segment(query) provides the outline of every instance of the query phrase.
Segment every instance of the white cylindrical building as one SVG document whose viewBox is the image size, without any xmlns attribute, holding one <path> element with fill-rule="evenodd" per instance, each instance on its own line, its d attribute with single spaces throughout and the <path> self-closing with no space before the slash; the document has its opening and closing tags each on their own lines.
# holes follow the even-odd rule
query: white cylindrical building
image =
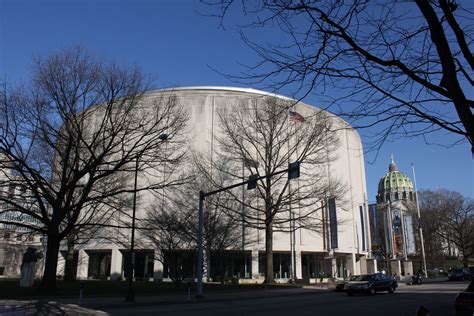
<svg viewBox="0 0 474 316">
<path fill-rule="evenodd" d="M 327 181 L 339 181 L 344 188 L 342 196 L 329 203 L 324 214 L 317 215 L 326 219 L 321 230 L 317 232 L 299 229 L 293 234 L 275 232 L 273 247 L 274 270 L 276 279 L 284 282 L 290 279 L 292 270 L 292 257 L 290 240 L 293 236 L 295 269 L 297 279 L 315 280 L 321 277 L 344 277 L 357 274 L 375 272 L 376 268 L 369 259 L 371 246 L 363 150 L 362 144 L 357 131 L 340 118 L 328 113 L 333 120 L 339 145 L 334 155 L 335 159 L 327 163 L 326 170 Z M 187 108 L 190 118 L 187 130 L 190 150 L 213 154 L 217 147 L 216 137 L 222 133 L 218 123 L 218 113 L 220 109 L 237 106 L 270 97 L 291 102 L 289 98 L 251 89 L 224 87 L 189 87 L 155 91 L 146 94 L 144 101 L 150 101 L 168 94 L 173 95 L 179 103 Z M 120 243 L 101 240 L 91 240 L 86 244 L 77 246 L 75 258 L 78 278 L 103 278 L 118 279 L 124 276 L 128 252 L 126 236 Z M 264 231 L 246 227 L 245 232 L 253 242 L 236 249 L 228 249 L 226 277 L 257 282 L 262 279 L 264 266 L 265 247 Z M 136 252 L 135 277 L 139 278 L 160 280 L 169 278 L 171 272 L 165 260 L 157 261 L 155 255 L 156 251 L 150 243 L 149 249 L 144 245 Z M 294 106 L 295 111 L 304 117 L 320 110 L 313 106 L 298 101 Z M 192 261 L 183 264 L 183 269 L 189 269 L 188 277 L 194 277 L 194 265 Z M 213 278 L 212 258 L 207 262 L 212 265 L 206 268 L 209 273 L 208 277 Z M 137 216 L 143 218 L 145 209 L 139 205 L 137 209 Z M 146 194 L 142 194 L 141 201 L 146 204 L 148 198 Z M 123 232 L 124 237 L 129 233 Z"/>
</svg>

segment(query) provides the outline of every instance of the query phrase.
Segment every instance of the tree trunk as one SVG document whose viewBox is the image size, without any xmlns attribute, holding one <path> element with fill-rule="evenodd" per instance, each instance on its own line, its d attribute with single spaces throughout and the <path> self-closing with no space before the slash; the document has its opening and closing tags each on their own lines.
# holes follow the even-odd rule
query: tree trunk
<svg viewBox="0 0 474 316">
<path fill-rule="evenodd" d="M 221 251 L 219 254 L 220 276 L 220 281 L 221 285 L 224 285 L 225 283 L 225 266 L 224 261 L 223 254 Z"/>
<path fill-rule="evenodd" d="M 56 278 L 58 257 L 60 244 L 60 238 L 57 236 L 48 236 L 47 241 L 47 246 L 45 260 L 45 265 L 44 272 L 40 287 L 43 289 L 47 289 L 52 290 L 56 289 Z"/>
<path fill-rule="evenodd" d="M 267 223 L 265 231 L 265 242 L 266 262 L 265 280 L 266 284 L 269 284 L 274 283 L 273 268 L 273 221 L 269 222 L 271 223 Z"/>
<path fill-rule="evenodd" d="M 65 263 L 64 280 L 68 282 L 70 282 L 75 281 L 74 268 L 74 243 L 75 235 L 72 231 L 67 239 L 67 250 L 65 259 Z"/>
</svg>

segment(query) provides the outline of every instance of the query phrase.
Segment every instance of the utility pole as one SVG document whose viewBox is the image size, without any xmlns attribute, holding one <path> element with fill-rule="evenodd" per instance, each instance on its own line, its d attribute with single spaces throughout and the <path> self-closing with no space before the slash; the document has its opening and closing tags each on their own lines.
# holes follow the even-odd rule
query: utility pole
<svg viewBox="0 0 474 316">
<path fill-rule="evenodd" d="M 133 282 L 135 265 L 135 253 L 134 249 L 135 229 L 136 208 L 137 190 L 137 178 L 138 174 L 139 160 L 138 155 L 136 159 L 134 182 L 134 191 L 133 198 L 132 217 L 131 248 L 130 246 L 131 261 L 129 266 L 128 287 L 128 292 L 126 296 L 126 302 L 135 302 L 135 294 L 133 286 Z"/>
<path fill-rule="evenodd" d="M 197 241 L 198 245 L 197 264 L 197 289 L 196 298 L 203 298 L 203 281 L 202 283 L 203 275 L 203 250 L 204 214 L 204 201 L 206 197 L 241 186 L 246 185 L 248 190 L 256 188 L 258 181 L 277 175 L 288 172 L 288 180 L 294 179 L 300 177 L 300 162 L 297 161 L 289 164 L 289 168 L 266 175 L 262 176 L 254 175 L 250 175 L 248 180 L 233 185 L 208 192 L 200 191 L 199 196 L 198 223 L 198 232 Z"/>
<path fill-rule="evenodd" d="M 424 244 L 423 232 L 421 222 L 421 216 L 419 206 L 419 200 L 417 190 L 417 188 L 415 170 L 414 164 L 412 162 L 412 169 L 414 182 L 415 196 L 417 210 L 419 229 L 420 237 L 422 254 L 423 266 L 425 278 L 428 278 L 427 272 L 426 259 L 425 253 Z"/>
</svg>

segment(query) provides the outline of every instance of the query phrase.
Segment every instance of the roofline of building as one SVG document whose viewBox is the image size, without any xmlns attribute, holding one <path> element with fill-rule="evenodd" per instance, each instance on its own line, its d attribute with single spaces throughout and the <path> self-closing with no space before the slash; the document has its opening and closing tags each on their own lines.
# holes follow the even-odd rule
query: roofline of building
<svg viewBox="0 0 474 316">
<path fill-rule="evenodd" d="M 305 104 L 304 102 L 288 97 L 278 94 L 252 88 L 246 88 L 226 86 L 186 86 L 182 87 L 174 87 L 158 89 L 149 91 L 149 93 L 162 92 L 168 92 L 188 90 L 203 90 L 224 91 L 241 92 L 246 93 L 257 94 L 267 96 L 277 97 L 285 100 L 299 102 Z"/>
</svg>

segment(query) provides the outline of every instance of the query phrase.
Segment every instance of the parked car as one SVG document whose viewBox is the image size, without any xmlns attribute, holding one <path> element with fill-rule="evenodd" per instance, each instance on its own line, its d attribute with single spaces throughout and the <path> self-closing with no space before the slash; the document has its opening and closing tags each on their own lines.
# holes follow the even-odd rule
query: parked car
<svg viewBox="0 0 474 316">
<path fill-rule="evenodd" d="M 354 281 L 355 280 L 360 276 L 356 275 L 354 276 L 352 276 L 345 280 L 339 281 L 336 284 L 336 291 L 340 292 L 344 291 L 344 288 L 346 284 L 350 281 Z"/>
<path fill-rule="evenodd" d="M 467 315 L 472 316 L 474 313 L 474 280 L 471 280 L 470 284 L 464 292 L 460 292 L 456 297 L 455 302 L 455 307 L 456 315 L 458 316 Z"/>
<path fill-rule="evenodd" d="M 377 274 L 358 275 L 356 279 L 347 283 L 344 288 L 348 295 L 352 295 L 356 293 L 365 293 L 373 295 L 377 292 L 383 291 L 387 291 L 390 293 L 394 293 L 398 285 L 397 281 L 384 274 L 377 273 Z"/>
<path fill-rule="evenodd" d="M 449 272 L 448 277 L 449 281 L 466 281 L 471 280 L 471 276 L 470 272 L 466 269 L 453 269 Z"/>
</svg>

